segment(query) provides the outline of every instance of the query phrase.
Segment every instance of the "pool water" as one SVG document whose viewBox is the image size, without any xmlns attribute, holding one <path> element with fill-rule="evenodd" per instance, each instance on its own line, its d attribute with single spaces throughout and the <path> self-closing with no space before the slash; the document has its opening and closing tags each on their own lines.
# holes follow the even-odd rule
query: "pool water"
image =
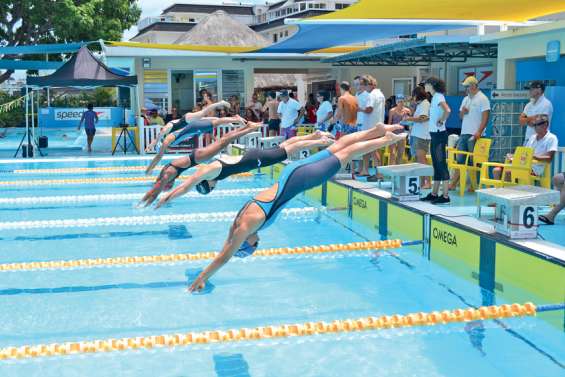
<svg viewBox="0 0 565 377">
<path fill-rule="evenodd" d="M 388 251 L 264 257 L 234 259 L 212 278 L 205 294 L 191 295 L 185 291 L 188 283 L 208 261 L 73 269 L 0 272 L 0 347 L 32 344 L 142 336 L 208 330 L 217 330 L 407 313 L 506 303 L 500 298 L 428 261 L 416 247 Z M 279 339 L 31 359 L 0 361 L 0 376 L 442 376 L 562 376 L 565 372 L 565 333 L 538 318 L 517 318 L 446 325 Z M 192 221 L 184 223 L 166 222 L 134 225 L 57 227 L 2 229 L 2 224 L 24 221 L 54 220 L 186 214 L 237 211 L 252 194 L 234 194 L 233 190 L 266 187 L 271 183 L 267 176 L 226 180 L 216 187 L 217 195 L 203 196 L 189 195 L 158 211 L 136 208 L 136 198 L 148 189 L 150 182 L 83 184 L 2 185 L 0 207 L 0 263 L 186 253 L 220 250 L 231 222 Z M 378 240 L 378 234 L 350 221 L 342 212 L 322 212 L 322 216 L 282 219 L 261 233 L 261 248 L 287 247 Z M 35 164 L 0 164 L 0 181 L 138 177 L 143 175 L 140 170 L 120 171 L 111 170 L 52 173 L 15 172 L 20 169 L 128 167 L 144 166 L 145 160 L 118 161 L 72 161 Z M 301 195 L 288 204 L 294 209 L 313 206 Z M 132 194 L 119 200 L 86 197 L 90 195 L 119 195 Z M 48 198 L 44 202 L 18 198 Z"/>
</svg>

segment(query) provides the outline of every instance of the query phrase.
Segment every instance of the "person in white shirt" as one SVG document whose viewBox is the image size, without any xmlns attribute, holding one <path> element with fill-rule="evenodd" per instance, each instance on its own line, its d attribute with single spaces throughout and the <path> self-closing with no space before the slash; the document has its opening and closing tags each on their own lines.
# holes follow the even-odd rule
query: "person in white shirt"
<svg viewBox="0 0 565 377">
<path fill-rule="evenodd" d="M 382 92 L 377 88 L 378 82 L 372 75 L 363 75 L 360 80 L 362 88 L 369 93 L 364 109 L 362 111 L 362 129 L 367 130 L 372 128 L 379 123 L 384 123 L 385 103 L 386 99 Z M 360 169 L 360 176 L 368 176 L 367 181 L 376 181 L 382 179 L 382 176 L 377 174 L 370 176 L 368 170 L 371 154 L 363 155 L 363 163 Z M 380 165 L 381 157 L 379 151 L 374 152 L 375 167 Z"/>
<path fill-rule="evenodd" d="M 558 149 L 558 140 L 556 136 L 549 131 L 549 115 L 541 114 L 536 116 L 532 125 L 533 125 L 535 132 L 526 143 L 525 147 L 531 147 L 534 151 L 533 155 L 534 159 L 540 162 L 532 164 L 532 174 L 540 177 L 543 173 L 546 163 L 551 163 L 555 154 Z M 502 172 L 502 168 L 496 167 L 493 172 L 494 179 L 500 179 Z M 505 174 L 505 180 L 510 180 L 510 174 Z M 512 160 L 513 155 L 508 155 L 506 160 Z"/>
<path fill-rule="evenodd" d="M 431 138 L 431 154 L 434 171 L 432 190 L 422 201 L 429 201 L 433 204 L 442 204 L 450 202 L 448 190 L 449 177 L 449 171 L 447 165 L 447 156 L 446 149 L 448 136 L 445 123 L 449 117 L 451 110 L 446 101 L 444 94 L 446 90 L 446 86 L 444 81 L 435 77 L 429 77 L 425 83 L 425 90 L 432 94 L 432 100 L 430 105 L 429 126 L 429 130 Z M 443 195 L 438 195 L 441 182 L 443 185 L 442 191 Z"/>
<path fill-rule="evenodd" d="M 369 94 L 366 89 L 364 85 L 361 84 L 361 76 L 356 76 L 353 83 L 355 91 L 358 104 L 357 121 L 357 126 L 358 130 L 361 130 L 363 126 L 364 113 L 364 109 L 366 108 L 368 102 Z"/>
<path fill-rule="evenodd" d="M 487 97 L 479 88 L 479 83 L 475 76 L 469 76 L 464 80 L 462 84 L 467 89 L 467 96 L 464 98 L 460 107 L 459 115 L 462 120 L 461 134 L 456 147 L 458 151 L 473 152 L 476 141 L 482 137 L 486 128 L 489 119 L 491 106 Z M 455 170 L 449 189 L 451 190 L 455 188 L 459 182 L 459 170 Z M 465 163 L 465 155 L 461 154 L 456 156 L 457 161 L 460 165 Z"/>
<path fill-rule="evenodd" d="M 529 89 L 531 98 L 530 102 L 525 106 L 523 112 L 521 113 L 519 121 L 521 126 L 526 127 L 526 131 L 524 143 L 528 141 L 535 132 L 533 125 L 537 115 L 544 114 L 548 116 L 550 126 L 553 113 L 553 107 L 551 102 L 544 96 L 545 84 L 541 81 L 531 81 L 525 89 Z"/>
<path fill-rule="evenodd" d="M 280 129 L 280 135 L 285 137 L 285 140 L 295 136 L 296 132 L 296 127 L 299 121 L 302 117 L 304 113 L 304 109 L 299 102 L 292 98 L 290 98 L 288 91 L 283 91 L 280 96 L 282 101 L 279 104 L 277 112 L 281 120 Z"/>
<path fill-rule="evenodd" d="M 317 99 L 319 106 L 316 112 L 316 129 L 323 131 L 327 131 L 331 120 L 333 116 L 333 107 L 329 100 L 330 100 L 330 96 L 329 92 L 325 91 L 320 91 L 317 95 Z"/>
<path fill-rule="evenodd" d="M 417 86 L 414 90 L 412 95 L 417 104 L 416 108 L 412 117 L 408 117 L 405 121 L 411 123 L 411 149 L 415 154 L 417 163 L 428 164 L 426 155 L 429 153 L 430 141 L 431 138 L 429 132 L 429 117 L 430 103 L 428 100 L 428 96 L 423 86 Z M 429 189 L 431 186 L 428 178 L 424 176 L 422 184 L 422 189 Z"/>
</svg>

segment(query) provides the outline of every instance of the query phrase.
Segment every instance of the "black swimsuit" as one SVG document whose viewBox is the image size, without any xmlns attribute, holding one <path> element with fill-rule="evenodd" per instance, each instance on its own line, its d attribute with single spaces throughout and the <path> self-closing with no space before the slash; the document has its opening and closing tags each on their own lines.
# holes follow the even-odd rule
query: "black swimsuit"
<svg viewBox="0 0 565 377">
<path fill-rule="evenodd" d="M 222 180 L 232 175 L 247 172 L 257 168 L 270 166 L 283 161 L 287 159 L 287 154 L 285 149 L 280 147 L 274 147 L 276 148 L 264 149 L 248 149 L 246 152 L 238 162 L 230 164 L 222 161 L 223 160 L 218 160 L 222 166 L 221 172 L 214 180 Z"/>
<path fill-rule="evenodd" d="M 197 165 L 195 154 L 196 154 L 196 150 L 192 150 L 189 154 L 190 164 L 186 167 L 180 167 L 173 164 L 172 162 L 165 165 L 162 171 L 166 171 L 168 167 L 172 167 L 176 170 L 176 174 L 173 179 L 177 178 L 183 173 L 187 170 L 196 165 Z"/>
</svg>

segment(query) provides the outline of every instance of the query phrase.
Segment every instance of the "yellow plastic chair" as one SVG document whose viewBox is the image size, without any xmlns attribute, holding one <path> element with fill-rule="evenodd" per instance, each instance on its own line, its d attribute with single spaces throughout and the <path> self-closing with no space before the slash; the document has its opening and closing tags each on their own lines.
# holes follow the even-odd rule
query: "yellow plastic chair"
<svg viewBox="0 0 565 377">
<path fill-rule="evenodd" d="M 480 187 L 493 187 L 497 188 L 519 184 L 522 185 L 531 185 L 533 181 L 533 175 L 531 175 L 533 159 L 533 149 L 529 147 L 520 146 L 516 148 L 512 161 L 510 163 L 508 160 L 503 163 L 488 162 L 482 163 L 480 173 Z M 500 179 L 489 178 L 489 168 L 493 168 L 496 167 L 504 168 Z M 506 173 L 510 173 L 510 181 L 505 181 Z"/>
<path fill-rule="evenodd" d="M 543 163 L 544 165 L 544 170 L 542 175 L 538 176 L 532 175 L 532 178 L 531 178 L 533 182 L 538 184 L 539 186 L 547 189 L 551 189 L 551 163 L 543 162 L 534 159 L 532 164 L 539 164 Z"/>
<path fill-rule="evenodd" d="M 477 189 L 477 175 L 480 171 L 482 164 L 489 161 L 490 149 L 492 140 L 487 138 L 481 138 L 476 141 L 473 152 L 460 151 L 455 148 L 449 147 L 447 148 L 448 158 L 448 169 L 459 170 L 460 174 L 459 185 L 459 195 L 463 197 L 467 187 L 466 188 L 468 175 L 471 182 L 471 186 L 473 190 Z M 465 156 L 465 161 L 461 164 L 457 162 L 457 156 L 460 155 Z"/>
<path fill-rule="evenodd" d="M 303 136 L 311 134 L 315 131 L 315 127 L 312 125 L 301 125 L 297 127 L 297 136 Z"/>
</svg>

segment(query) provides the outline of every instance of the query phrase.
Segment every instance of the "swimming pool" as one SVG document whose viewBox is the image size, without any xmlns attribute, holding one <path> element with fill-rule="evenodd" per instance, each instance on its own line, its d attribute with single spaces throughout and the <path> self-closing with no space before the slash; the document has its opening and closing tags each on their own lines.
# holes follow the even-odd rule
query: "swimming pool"
<svg viewBox="0 0 565 377">
<path fill-rule="evenodd" d="M 270 256 L 233 260 L 213 278 L 205 294 L 187 295 L 185 286 L 209 260 L 196 260 L 150 264 L 120 264 L 98 267 L 76 267 L 22 271 L 0 271 L 0 324 L 0 347 L 133 337 L 299 323 L 472 307 L 508 302 L 422 257 L 421 248 L 412 246 L 393 250 Z M 0 361 L 0 376 L 122 375 L 149 376 L 455 376 L 561 376 L 565 369 L 565 336 L 563 331 L 538 318 L 521 318 L 322 335 L 189 345 L 185 347 L 169 347 Z M 136 200 L 151 183 L 139 178 L 146 160 L 120 160 L 1 164 L 0 169 L 0 239 L 0 263 L 110 258 L 218 251 L 231 225 L 227 219 L 259 188 L 270 185 L 270 177 L 237 178 L 224 182 L 209 196 L 190 195 L 159 211 L 135 209 Z M 344 211 L 295 211 L 295 215 L 282 219 L 262 233 L 260 249 L 380 240 L 378 232 L 352 221 Z M 288 207 L 304 209 L 315 205 L 300 195 Z M 171 215 L 196 215 L 179 222 Z M 227 213 L 223 218 L 213 213 Z"/>
</svg>

